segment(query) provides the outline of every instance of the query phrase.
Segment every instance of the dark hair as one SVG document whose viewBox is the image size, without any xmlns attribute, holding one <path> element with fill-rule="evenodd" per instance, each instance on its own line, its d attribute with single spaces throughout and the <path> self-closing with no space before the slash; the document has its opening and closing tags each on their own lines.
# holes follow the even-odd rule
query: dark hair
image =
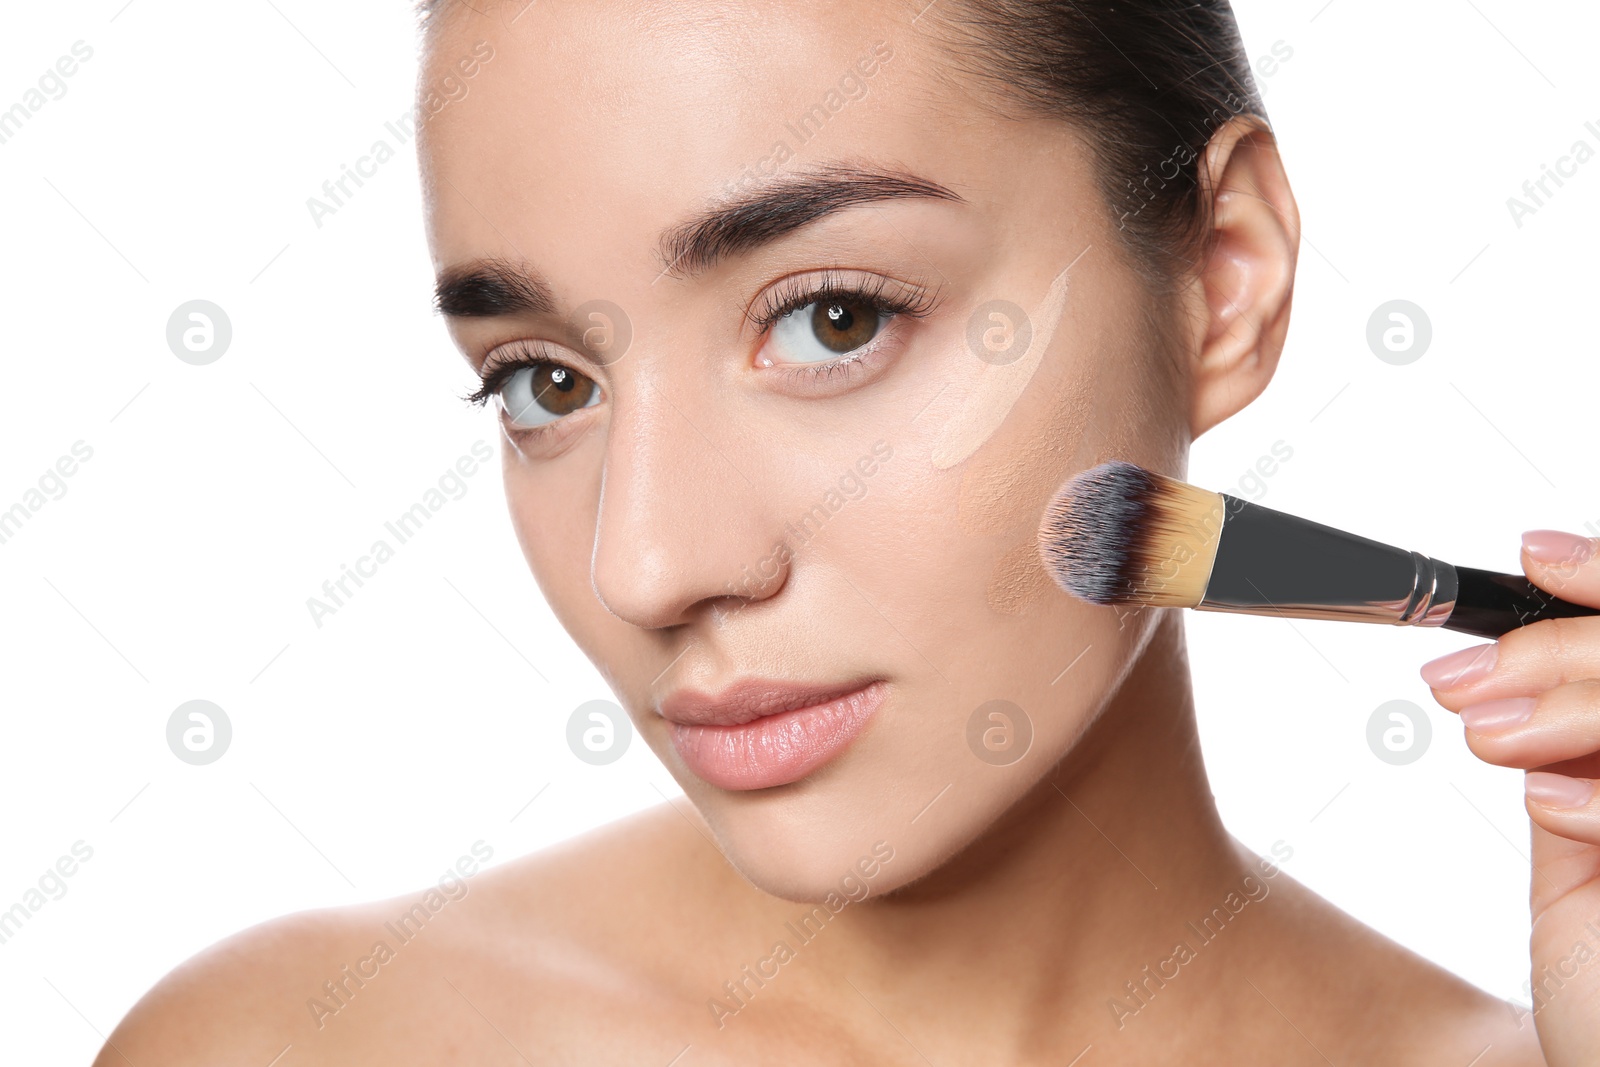
<svg viewBox="0 0 1600 1067">
<path fill-rule="evenodd" d="M 1082 127 L 1096 160 L 1103 193 L 1126 240 L 1135 267 L 1158 289 L 1164 289 L 1195 267 L 1211 246 L 1211 210 L 1199 180 L 1207 143 L 1220 127 L 1240 113 L 1266 117 L 1228 0 L 937 0 L 928 12 L 960 72 L 991 92 L 1001 113 L 1064 119 Z"/>
<path fill-rule="evenodd" d="M 1132 264 L 1157 293 L 1166 290 L 1195 268 L 1211 245 L 1211 210 L 1199 180 L 1205 149 L 1213 134 L 1232 117 L 1246 113 L 1266 118 L 1229 0 L 933 0 L 916 17 L 919 29 L 930 29 L 953 59 L 952 72 L 983 88 L 995 113 L 1066 120 L 1082 127 L 1095 157 L 1103 193 L 1125 240 Z M 414 0 L 425 28 L 456 0 Z M 497 0 L 468 0 L 473 8 Z"/>
</svg>

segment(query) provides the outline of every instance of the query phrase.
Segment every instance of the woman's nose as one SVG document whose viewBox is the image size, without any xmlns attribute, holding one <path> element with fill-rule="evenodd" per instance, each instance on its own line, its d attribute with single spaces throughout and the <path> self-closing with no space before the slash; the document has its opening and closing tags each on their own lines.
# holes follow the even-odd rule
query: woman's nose
<svg viewBox="0 0 1600 1067">
<path fill-rule="evenodd" d="M 749 435 L 739 435 L 739 450 L 724 420 L 717 420 L 709 410 L 653 387 L 625 399 L 612 413 L 591 564 L 591 578 L 596 595 L 610 613 L 638 627 L 656 629 L 687 623 L 719 602 L 763 600 L 781 588 L 789 567 L 781 523 L 769 519 L 782 511 L 771 498 L 781 488 L 759 484 L 759 456 L 748 447 Z"/>
</svg>

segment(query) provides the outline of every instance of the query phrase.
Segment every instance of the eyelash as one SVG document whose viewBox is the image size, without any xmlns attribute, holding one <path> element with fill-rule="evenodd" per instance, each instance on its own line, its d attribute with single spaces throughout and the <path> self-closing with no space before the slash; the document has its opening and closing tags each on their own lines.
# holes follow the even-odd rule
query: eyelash
<svg viewBox="0 0 1600 1067">
<path fill-rule="evenodd" d="M 747 314 L 747 319 L 760 335 L 765 335 L 778 320 L 808 305 L 834 300 L 868 306 L 879 314 L 912 318 L 923 318 L 938 305 L 938 292 L 916 292 L 877 274 L 865 283 L 848 281 L 834 269 L 821 271 L 820 279 L 792 276 L 781 281 L 765 300 L 763 311 Z M 861 350 L 824 363 L 795 365 L 781 371 L 793 377 L 827 378 L 840 371 L 847 376 L 875 351 L 878 337 Z"/>
<path fill-rule="evenodd" d="M 515 373 L 524 368 L 551 365 L 563 367 L 575 374 L 584 373 L 561 360 L 544 355 L 540 343 L 519 340 L 511 343 L 505 356 L 491 357 L 480 373 L 480 387 L 474 392 L 462 398 L 465 402 L 479 406 L 484 405 L 497 394 Z"/>
<path fill-rule="evenodd" d="M 883 276 L 874 276 L 869 283 L 848 282 L 833 270 L 822 271 L 821 281 L 809 281 L 795 277 L 786 278 L 769 294 L 762 311 L 746 315 L 757 331 L 763 333 L 780 318 L 810 304 L 830 300 L 842 300 L 866 304 L 880 311 L 919 317 L 932 310 L 936 294 L 913 294 L 883 295 L 893 283 Z"/>
<path fill-rule="evenodd" d="M 778 320 L 808 305 L 833 300 L 864 305 L 881 315 L 923 318 L 938 305 L 938 292 L 914 292 L 902 288 L 898 293 L 886 293 L 895 284 L 878 274 L 868 283 L 850 282 L 832 269 L 822 271 L 820 280 L 791 277 L 783 280 L 770 294 L 759 312 L 748 312 L 746 318 L 759 335 L 764 336 Z M 512 341 L 508 354 L 494 358 L 483 367 L 479 389 L 461 399 L 480 407 L 494 397 L 514 374 L 523 368 L 547 365 L 563 366 L 573 373 L 584 374 L 564 361 L 544 354 L 538 342 Z M 796 365 L 783 373 L 827 378 L 842 370 L 847 376 L 870 352 L 848 354 L 827 363 Z M 537 427 L 517 428 L 519 433 L 535 435 L 548 431 L 563 420 L 558 419 Z"/>
</svg>

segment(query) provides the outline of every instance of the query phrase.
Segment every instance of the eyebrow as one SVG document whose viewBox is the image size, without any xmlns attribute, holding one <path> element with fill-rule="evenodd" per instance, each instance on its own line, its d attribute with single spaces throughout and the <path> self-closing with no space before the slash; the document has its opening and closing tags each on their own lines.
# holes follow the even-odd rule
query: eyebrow
<svg viewBox="0 0 1600 1067">
<path fill-rule="evenodd" d="M 709 269 L 724 258 L 747 253 L 833 213 L 858 205 L 897 199 L 938 199 L 965 203 L 964 198 L 940 184 L 902 170 L 886 170 L 846 163 L 829 163 L 795 174 L 775 177 L 725 199 L 664 230 L 658 238 L 657 257 L 664 265 L 662 274 L 686 279 Z M 553 313 L 556 303 L 552 286 L 537 270 L 502 257 L 487 257 L 442 269 L 436 283 L 435 308 L 447 317 L 484 318 L 523 314 Z"/>
</svg>

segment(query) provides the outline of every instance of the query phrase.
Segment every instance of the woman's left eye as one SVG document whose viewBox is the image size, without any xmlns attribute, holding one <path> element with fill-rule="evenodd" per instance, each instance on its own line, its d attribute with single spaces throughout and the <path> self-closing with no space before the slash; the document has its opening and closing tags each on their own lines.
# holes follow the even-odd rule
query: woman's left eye
<svg viewBox="0 0 1600 1067">
<path fill-rule="evenodd" d="M 601 395 L 598 385 L 590 378 L 560 364 L 542 362 L 518 366 L 512 369 L 495 394 L 509 421 L 517 427 L 531 427 L 551 423 L 576 410 L 597 404 Z"/>
<path fill-rule="evenodd" d="M 794 309 L 776 320 L 771 329 L 771 343 L 777 346 L 781 361 L 804 364 L 825 362 L 847 356 L 875 339 L 889 316 L 878 306 L 860 298 L 826 297 Z M 769 356 L 768 363 L 781 362 Z"/>
</svg>

